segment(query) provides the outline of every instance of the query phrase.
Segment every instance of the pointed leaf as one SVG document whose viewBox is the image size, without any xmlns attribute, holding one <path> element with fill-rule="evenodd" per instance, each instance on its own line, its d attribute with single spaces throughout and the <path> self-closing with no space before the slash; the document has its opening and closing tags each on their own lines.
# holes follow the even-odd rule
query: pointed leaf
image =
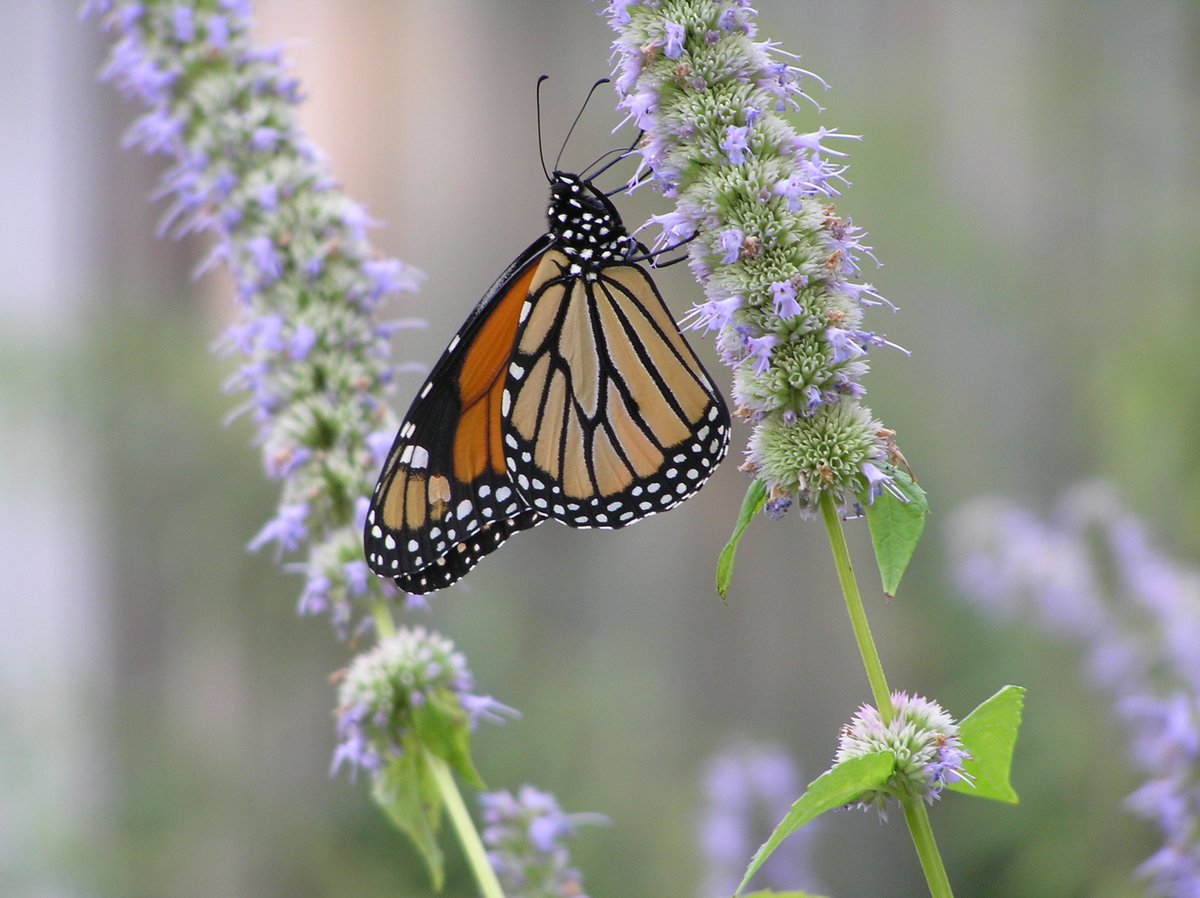
<svg viewBox="0 0 1200 898">
<path fill-rule="evenodd" d="M 928 510 L 927 496 L 924 491 L 904 470 L 897 468 L 892 474 L 894 483 L 908 500 L 903 501 L 885 490 L 870 503 L 862 499 L 885 595 L 894 596 L 922 533 Z"/>
<path fill-rule="evenodd" d="M 822 813 L 846 805 L 863 793 L 882 787 L 893 774 L 896 758 L 889 752 L 884 751 L 853 758 L 839 763 L 811 783 L 803 795 L 797 800 L 766 842 L 756 852 L 735 894 L 739 894 L 756 872 L 785 838 Z"/>
<path fill-rule="evenodd" d="M 409 837 L 426 863 L 435 891 L 440 891 L 444 882 L 444 859 L 437 842 L 442 806 L 441 795 L 430 769 L 417 745 L 409 744 L 404 747 L 401 755 L 390 762 L 375 778 L 372 796 L 399 830 Z"/>
<path fill-rule="evenodd" d="M 960 738 L 964 748 L 970 753 L 971 759 L 964 762 L 963 769 L 969 778 L 950 784 L 948 788 L 966 794 L 1016 804 L 1018 798 L 1010 783 L 1010 772 L 1013 753 L 1020 723 L 1025 689 L 1009 684 L 970 713 L 959 725 Z"/>
<path fill-rule="evenodd" d="M 723 602 L 726 599 L 730 585 L 737 548 L 744 533 L 752 518 L 763 509 L 766 499 L 766 486 L 762 481 L 755 479 L 750 485 L 745 495 L 740 513 L 732 535 L 719 556 L 716 577 L 716 589 Z"/>
<path fill-rule="evenodd" d="M 469 755 L 470 727 L 468 717 L 456 696 L 448 690 L 439 690 L 430 694 L 425 702 L 411 709 L 412 731 L 415 739 L 428 751 L 444 760 L 466 782 L 476 788 L 486 787 L 474 768 Z"/>
</svg>

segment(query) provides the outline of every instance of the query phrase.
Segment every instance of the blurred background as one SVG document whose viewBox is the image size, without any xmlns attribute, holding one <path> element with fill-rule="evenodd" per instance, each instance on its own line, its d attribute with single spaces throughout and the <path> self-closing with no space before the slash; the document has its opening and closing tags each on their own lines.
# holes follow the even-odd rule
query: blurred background
<svg viewBox="0 0 1200 898">
<path fill-rule="evenodd" d="M 107 46 L 95 22 L 78 23 L 75 3 L 6 0 L 0 51 L 0 491 L 0 894 L 33 896 L 426 896 L 428 883 L 415 855 L 369 801 L 366 785 L 327 776 L 334 738 L 330 676 L 352 656 L 323 620 L 295 617 L 300 580 L 244 549 L 278 499 L 262 474 L 247 421 L 221 426 L 234 401 L 219 389 L 234 364 L 206 352 L 233 310 L 225 272 L 189 280 L 205 243 L 156 239 L 160 207 L 148 201 L 164 162 L 119 148 L 136 110 L 95 79 Z M 958 717 L 1009 681 L 1030 688 L 1014 773 L 1018 808 L 948 796 L 931 814 L 958 895 L 1140 895 L 1129 873 L 1158 847 L 1157 834 L 1121 808 L 1138 781 L 1103 697 L 1088 686 L 1075 651 L 1026 628 L 995 629 L 951 588 L 942 530 L 951 510 L 984 493 L 1044 504 L 1081 477 L 1108 476 L 1176 557 L 1200 558 L 1198 431 L 1200 288 L 1200 8 L 1191 2 L 760 0 L 760 28 L 831 83 L 822 115 L 805 107 L 791 117 L 802 132 L 822 124 L 859 135 L 839 211 L 866 229 L 884 267 L 868 276 L 902 310 L 867 319 L 913 355 L 875 351 L 868 402 L 898 440 L 932 501 L 928 532 L 898 598 L 886 605 L 873 573 L 864 523 L 848 525 L 876 636 L 892 686 L 934 696 Z M 830 762 L 838 728 L 869 695 L 819 523 L 755 520 L 743 545 L 727 607 L 712 591 L 714 566 L 748 484 L 732 456 L 697 499 L 625 532 L 583 534 L 550 525 L 518 537 L 419 618 L 454 640 L 469 659 L 481 690 L 523 711 L 523 720 L 476 733 L 476 765 L 493 788 L 532 782 L 555 793 L 566 810 L 602 812 L 613 825 L 587 828 L 572 846 L 592 898 L 695 896 L 703 865 L 697 841 L 705 760 L 738 737 L 784 745 L 808 781 Z M 591 2 L 261 0 L 254 4 L 261 43 L 283 41 L 309 98 L 300 115 L 342 184 L 381 221 L 374 244 L 428 274 L 426 286 L 396 311 L 428 319 L 427 332 L 400 332 L 397 358 L 429 365 L 489 283 L 543 226 L 545 184 L 537 160 L 533 83 L 547 72 L 543 128 L 551 157 L 592 80 L 608 73 L 610 33 Z M 922 894 L 923 885 L 904 825 L 849 811 L 825 818 L 810 842 L 812 888 L 845 898 Z M 564 167 L 580 167 L 620 141 L 611 93 L 600 92 L 565 152 Z M 700 296 L 683 265 L 657 278 L 678 317 Z M 667 207 L 647 191 L 618 202 L 628 224 Z M 451 898 L 474 893 L 449 842 Z M 418 374 L 402 377 L 392 401 L 401 412 L 420 383 Z M 708 341 L 698 347 L 719 381 L 726 379 Z"/>
</svg>

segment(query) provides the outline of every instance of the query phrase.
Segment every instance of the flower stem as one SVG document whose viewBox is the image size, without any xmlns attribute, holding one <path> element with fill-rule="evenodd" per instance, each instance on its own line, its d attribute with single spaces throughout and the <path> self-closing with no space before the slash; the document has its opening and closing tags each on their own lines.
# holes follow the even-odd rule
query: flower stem
<svg viewBox="0 0 1200 898">
<path fill-rule="evenodd" d="M 875 701 L 885 726 L 895 717 L 895 711 L 878 652 L 871 634 L 860 592 L 857 585 L 836 506 L 831 495 L 826 491 L 821 497 L 820 506 L 829 537 L 835 564 L 852 626 Z M 901 800 L 905 818 L 931 894 L 932 898 L 952 898 L 951 887 L 935 841 L 925 806 L 919 799 Z"/>
<path fill-rule="evenodd" d="M 901 801 L 905 816 L 932 898 L 952 898 L 952 890 L 931 827 L 925 804 L 918 798 Z"/>
<path fill-rule="evenodd" d="M 445 804 L 446 809 L 483 898 L 505 898 L 501 885 L 486 855 L 486 851 L 448 765 L 442 758 L 426 751 L 425 756 Z"/>
<path fill-rule="evenodd" d="M 377 635 L 380 640 L 394 636 L 396 632 L 395 624 L 390 610 L 385 600 L 381 598 L 376 598 L 371 603 L 371 610 Z"/>
<path fill-rule="evenodd" d="M 876 704 L 885 725 L 891 721 L 895 714 L 890 692 L 875 644 L 871 634 L 865 611 L 853 571 L 839 516 L 831 495 L 826 491 L 821 497 L 820 506 L 829 537 L 835 565 L 854 633 Z"/>
</svg>

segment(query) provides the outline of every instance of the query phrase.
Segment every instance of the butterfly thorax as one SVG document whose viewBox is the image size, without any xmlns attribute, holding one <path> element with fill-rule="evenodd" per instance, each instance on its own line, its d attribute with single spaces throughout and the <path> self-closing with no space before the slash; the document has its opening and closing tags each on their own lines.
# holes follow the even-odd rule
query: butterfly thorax
<svg viewBox="0 0 1200 898">
<path fill-rule="evenodd" d="M 615 209 L 609 200 L 590 183 L 572 174 L 555 171 L 551 184 L 551 200 L 547 211 L 550 232 L 556 246 L 578 269 L 573 274 L 593 272 L 606 265 L 629 258 L 634 252 L 636 245 L 626 232 Z"/>
</svg>

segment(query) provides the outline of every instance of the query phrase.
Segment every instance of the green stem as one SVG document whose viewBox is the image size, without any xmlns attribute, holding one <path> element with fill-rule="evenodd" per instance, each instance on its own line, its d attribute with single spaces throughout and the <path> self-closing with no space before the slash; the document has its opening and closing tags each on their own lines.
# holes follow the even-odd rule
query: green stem
<svg viewBox="0 0 1200 898">
<path fill-rule="evenodd" d="M 905 816 L 932 898 L 952 898 L 952 890 L 934 837 L 925 805 L 918 797 L 902 802 Z"/>
<path fill-rule="evenodd" d="M 826 492 L 821 498 L 820 506 L 829 537 L 840 584 L 855 636 L 877 708 L 885 726 L 895 717 L 895 711 L 878 652 L 871 634 L 864 607 L 854 574 L 837 509 L 831 496 Z M 935 841 L 925 806 L 920 799 L 901 800 L 908 827 L 931 894 L 932 898 L 952 898 L 951 887 Z"/>
<path fill-rule="evenodd" d="M 833 553 L 835 565 L 856 640 L 866 671 L 872 693 L 884 724 L 890 723 L 895 714 L 890 693 L 876 646 L 872 637 L 860 593 L 858 589 L 840 519 L 832 498 L 827 491 L 821 496 L 820 505 Z"/>
<path fill-rule="evenodd" d="M 494 871 L 486 856 L 486 851 L 448 765 L 444 760 L 426 751 L 426 759 L 445 804 L 446 809 L 483 898 L 506 898 Z"/>
<path fill-rule="evenodd" d="M 386 639 L 395 635 L 396 629 L 394 621 L 386 601 L 382 598 L 376 598 L 371 603 L 371 611 L 374 621 L 377 635 L 380 640 Z"/>
</svg>

